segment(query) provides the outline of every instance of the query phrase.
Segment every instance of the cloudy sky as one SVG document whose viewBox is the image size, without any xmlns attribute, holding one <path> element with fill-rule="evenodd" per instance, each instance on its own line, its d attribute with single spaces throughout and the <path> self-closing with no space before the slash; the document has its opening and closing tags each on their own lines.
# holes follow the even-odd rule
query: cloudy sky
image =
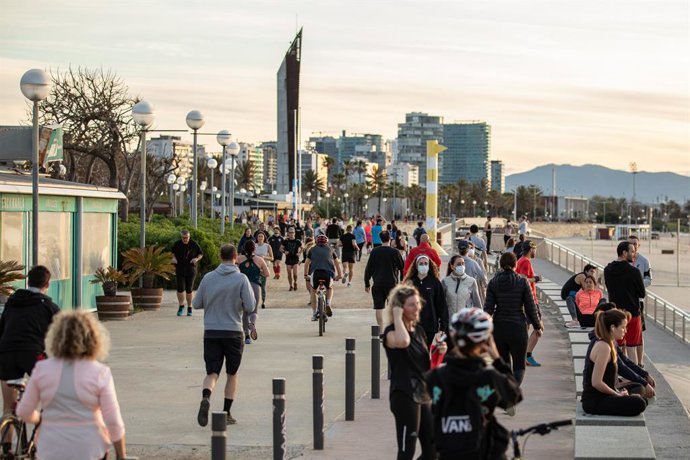
<svg viewBox="0 0 690 460">
<path fill-rule="evenodd" d="M 239 140 L 257 142 L 276 138 L 276 72 L 298 25 L 304 28 L 301 96 L 303 140 L 316 131 L 337 136 L 341 131 L 379 133 L 393 139 L 406 112 L 421 111 L 443 116 L 446 122 L 481 119 L 492 125 L 492 159 L 503 159 L 509 172 L 523 171 L 548 162 L 579 164 L 594 163 L 624 170 L 634 160 L 642 171 L 674 171 L 690 176 L 690 8 L 688 0 L 457 0 L 239 1 L 119 0 L 20 1 L 3 0 L 0 15 L 0 124 L 16 124 L 25 117 L 26 103 L 19 89 L 19 78 L 28 68 L 61 69 L 76 66 L 110 68 L 125 80 L 131 91 L 155 104 L 157 129 L 184 129 L 187 111 L 200 109 L 208 119 L 204 131 L 230 130 Z"/>
</svg>

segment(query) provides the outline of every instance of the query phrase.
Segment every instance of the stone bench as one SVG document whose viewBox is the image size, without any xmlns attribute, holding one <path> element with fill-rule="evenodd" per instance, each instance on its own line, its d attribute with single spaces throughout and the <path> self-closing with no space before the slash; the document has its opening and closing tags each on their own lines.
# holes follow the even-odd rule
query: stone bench
<svg viewBox="0 0 690 460">
<path fill-rule="evenodd" d="M 604 415 L 594 415 L 588 414 L 582 409 L 582 404 L 578 401 L 576 412 L 576 425 L 579 426 L 646 426 L 644 414 L 631 417 Z"/>
</svg>

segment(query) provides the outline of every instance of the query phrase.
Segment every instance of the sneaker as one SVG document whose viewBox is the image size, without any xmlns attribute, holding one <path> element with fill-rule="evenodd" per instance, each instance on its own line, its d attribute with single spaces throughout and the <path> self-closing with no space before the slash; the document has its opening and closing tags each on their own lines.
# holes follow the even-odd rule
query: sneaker
<svg viewBox="0 0 690 460">
<path fill-rule="evenodd" d="M 353 283 L 349 282 L 347 283 L 347 287 L 351 287 L 351 284 Z"/>
<path fill-rule="evenodd" d="M 293 289 L 292 284 L 289 289 L 289 291 L 292 291 Z"/>
<path fill-rule="evenodd" d="M 516 406 L 509 406 L 505 411 L 506 414 L 512 417 L 514 417 L 516 414 Z"/>
<path fill-rule="evenodd" d="M 527 357 L 526 362 L 527 366 L 536 367 L 540 367 L 541 365 L 540 363 L 535 360 L 533 356 L 529 356 L 531 357 Z"/>
<path fill-rule="evenodd" d="M 244 341 L 245 345 L 248 345 L 252 343 L 251 338 L 248 336 L 246 336 Z"/>
<path fill-rule="evenodd" d="M 190 317 L 192 316 L 192 308 L 187 308 L 187 316 Z"/>
<path fill-rule="evenodd" d="M 325 308 L 326 314 L 329 318 L 330 317 L 333 315 L 332 311 L 331 306 L 327 304 Z"/>
<path fill-rule="evenodd" d="M 314 312 L 311 318 L 311 321 L 318 321 L 319 318 L 319 314 L 317 310 L 316 312 Z"/>
<path fill-rule="evenodd" d="M 229 425 L 233 425 L 237 423 L 236 419 L 233 418 L 230 412 L 229 411 L 226 415 L 226 424 Z"/>
<path fill-rule="evenodd" d="M 250 332 L 249 335 L 251 339 L 255 341 L 258 339 L 258 335 L 255 324 L 253 323 L 249 323 L 249 328 Z"/>
<path fill-rule="evenodd" d="M 202 398 L 198 414 L 197 420 L 200 426 L 205 427 L 208 423 L 208 416 L 210 405 L 209 398 Z"/>
<path fill-rule="evenodd" d="M 265 305 L 266 304 L 262 303 L 261 308 L 264 309 L 265 309 Z"/>
<path fill-rule="evenodd" d="M 184 306 L 180 306 L 177 312 L 177 315 L 178 317 L 183 315 L 184 311 Z"/>
<path fill-rule="evenodd" d="M 341 281 L 343 285 L 344 284 L 348 281 L 347 280 L 348 273 L 345 273 Z"/>
</svg>

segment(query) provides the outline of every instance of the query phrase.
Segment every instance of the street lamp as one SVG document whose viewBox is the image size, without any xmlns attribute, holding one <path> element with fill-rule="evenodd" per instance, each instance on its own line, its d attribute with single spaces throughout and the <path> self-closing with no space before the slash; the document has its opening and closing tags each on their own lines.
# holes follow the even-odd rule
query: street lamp
<svg viewBox="0 0 690 460">
<path fill-rule="evenodd" d="M 240 147 L 238 143 L 233 141 L 229 144 L 227 148 L 227 152 L 231 157 L 231 175 L 230 179 L 231 191 L 230 193 L 231 197 L 231 207 L 230 214 L 231 228 L 235 227 L 234 226 L 234 206 L 235 168 L 235 160 L 237 156 L 240 152 Z M 224 223 L 221 224 L 222 230 L 224 232 Z M 227 172 L 227 163 L 224 164 L 226 170 Z M 225 190 L 225 182 L 223 185 L 223 190 Z"/>
<path fill-rule="evenodd" d="M 476 217 L 476 207 L 477 201 L 475 200 L 472 201 L 473 207 L 473 217 Z"/>
<path fill-rule="evenodd" d="M 207 181 L 203 180 L 205 181 L 202 181 L 199 187 L 199 188 L 201 192 L 201 197 L 200 210 L 202 217 L 203 215 L 203 210 L 204 198 L 205 190 L 206 190 L 208 186 Z"/>
<path fill-rule="evenodd" d="M 171 210 L 174 216 L 173 194 L 173 190 L 172 187 L 174 183 L 175 185 L 176 178 L 175 174 L 171 173 L 166 178 L 166 183 L 168 184 L 169 188 L 169 195 Z"/>
<path fill-rule="evenodd" d="M 311 195 L 312 195 L 310 191 L 309 191 L 306 193 L 308 205 L 309 204 L 311 203 Z"/>
<path fill-rule="evenodd" d="M 192 169 L 193 169 L 191 182 L 192 192 L 192 223 L 194 228 L 197 229 L 197 199 L 198 175 L 197 152 L 197 131 L 204 126 L 205 122 L 203 115 L 199 110 L 191 110 L 186 117 L 186 122 L 189 128 L 193 130 L 193 162 Z"/>
<path fill-rule="evenodd" d="M 135 122 L 141 129 L 141 150 L 140 173 L 140 247 L 142 250 L 145 246 L 146 196 L 146 133 L 148 128 L 153 122 L 155 115 L 153 106 L 149 103 L 145 101 L 140 101 L 132 108 L 132 116 Z"/>
<path fill-rule="evenodd" d="M 465 203 L 465 201 L 466 200 L 462 199 L 460 201 L 461 206 L 460 207 L 460 216 L 462 217 L 463 208 Z"/>
<path fill-rule="evenodd" d="M 348 192 L 344 193 L 345 205 L 345 212 L 348 217 L 349 215 L 348 201 L 349 193 L 346 193 Z"/>
<path fill-rule="evenodd" d="M 273 190 L 272 192 L 274 203 L 274 218 L 277 223 L 277 190 Z"/>
<path fill-rule="evenodd" d="M 51 86 L 51 81 L 49 75 L 44 71 L 40 69 L 32 69 L 25 72 L 20 81 L 20 88 L 23 95 L 28 99 L 33 102 L 33 126 L 32 137 L 33 141 L 32 160 L 32 266 L 38 265 L 38 230 L 39 208 L 39 153 L 38 155 L 39 143 L 38 110 L 39 102 L 47 98 L 50 92 Z"/>
<path fill-rule="evenodd" d="M 221 175 L 222 184 L 221 189 L 222 200 L 221 201 L 221 220 L 220 229 L 222 235 L 224 233 L 226 206 L 226 172 L 227 168 L 226 161 L 226 147 L 231 141 L 231 134 L 226 130 L 222 130 L 218 132 L 216 139 L 218 143 L 222 146 Z"/>
<path fill-rule="evenodd" d="M 327 200 L 327 215 L 326 217 L 327 219 L 330 218 L 329 207 L 331 194 L 328 191 L 325 195 Z"/>
<path fill-rule="evenodd" d="M 214 158 L 210 158 L 207 162 L 207 167 L 209 168 L 211 180 L 210 181 L 211 187 L 214 193 L 217 189 L 213 186 L 214 182 L 214 171 L 218 164 L 217 160 Z M 214 202 L 213 197 L 211 197 L 211 217 L 213 220 L 214 216 L 214 212 L 213 208 Z"/>
<path fill-rule="evenodd" d="M 451 218 L 451 210 L 452 200 L 450 197 L 448 200 L 448 211 L 449 221 Z"/>
</svg>

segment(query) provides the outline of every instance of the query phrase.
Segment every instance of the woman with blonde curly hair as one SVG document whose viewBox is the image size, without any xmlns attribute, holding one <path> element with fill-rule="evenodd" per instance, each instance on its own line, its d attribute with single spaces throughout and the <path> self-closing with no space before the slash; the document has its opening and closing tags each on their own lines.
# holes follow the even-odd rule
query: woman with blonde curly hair
<svg viewBox="0 0 690 460">
<path fill-rule="evenodd" d="M 110 368 L 97 361 L 105 358 L 109 349 L 109 337 L 107 332 L 92 314 L 84 312 L 65 312 L 56 316 L 47 334 L 46 342 L 49 359 L 37 362 L 17 411 L 18 416 L 27 423 L 41 424 L 37 444 L 37 457 L 43 460 L 60 459 L 76 459 L 93 460 L 106 458 L 109 447 L 113 443 L 118 459 L 126 456 L 124 424 L 121 415 Z M 36 410 L 40 405 L 42 412 Z"/>
</svg>

